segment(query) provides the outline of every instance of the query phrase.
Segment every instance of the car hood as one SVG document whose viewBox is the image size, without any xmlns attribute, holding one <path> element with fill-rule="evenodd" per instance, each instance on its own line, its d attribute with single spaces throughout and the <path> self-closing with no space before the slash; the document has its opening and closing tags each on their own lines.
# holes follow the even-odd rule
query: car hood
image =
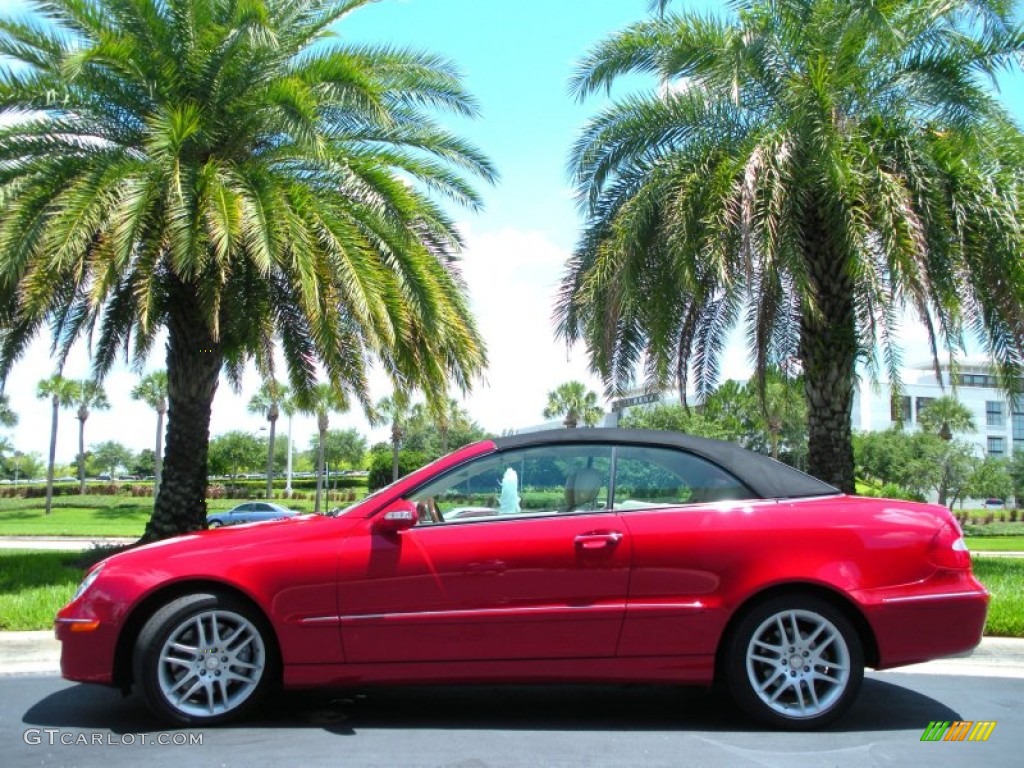
<svg viewBox="0 0 1024 768">
<path fill-rule="evenodd" d="M 279 550 L 286 544 L 296 545 L 305 540 L 342 537 L 359 520 L 344 517 L 332 518 L 311 514 L 286 519 L 242 524 L 194 532 L 143 545 L 112 556 L 104 561 L 105 567 L 126 568 L 137 572 L 158 569 L 161 562 L 186 560 L 227 562 L 245 557 L 257 556 L 267 549 Z"/>
</svg>

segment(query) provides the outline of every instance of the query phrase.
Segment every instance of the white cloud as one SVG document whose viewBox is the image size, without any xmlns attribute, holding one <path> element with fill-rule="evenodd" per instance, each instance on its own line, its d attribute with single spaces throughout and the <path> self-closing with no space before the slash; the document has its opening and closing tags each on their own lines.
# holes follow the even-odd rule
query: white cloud
<svg viewBox="0 0 1024 768">
<path fill-rule="evenodd" d="M 574 379 L 581 380 L 597 392 L 602 392 L 601 382 L 588 373 L 584 351 L 580 348 L 568 350 L 564 342 L 555 340 L 552 317 L 555 295 L 569 254 L 551 243 L 543 233 L 510 229 L 478 233 L 469 229 L 466 234 L 467 246 L 462 265 L 480 332 L 487 345 L 490 364 L 486 376 L 486 382 L 477 386 L 466 402 L 467 409 L 482 426 L 495 432 L 538 424 L 544 421 L 542 413 L 547 401 L 547 393 L 561 383 Z"/>
</svg>

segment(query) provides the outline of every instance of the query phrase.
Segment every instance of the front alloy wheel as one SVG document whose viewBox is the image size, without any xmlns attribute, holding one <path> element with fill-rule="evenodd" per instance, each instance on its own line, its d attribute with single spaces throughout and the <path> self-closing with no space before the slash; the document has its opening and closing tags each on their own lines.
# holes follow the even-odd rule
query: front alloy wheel
<svg viewBox="0 0 1024 768">
<path fill-rule="evenodd" d="M 181 723 L 211 724 L 237 718 L 256 704 L 272 676 L 274 653 L 272 640 L 263 620 L 248 606 L 227 596 L 196 593 L 168 603 L 151 617 L 137 639 L 134 659 L 136 683 L 150 708 L 160 717 Z"/>
<path fill-rule="evenodd" d="M 746 615 L 736 627 L 728 650 L 727 673 L 729 687 L 737 703 L 756 719 L 777 727 L 804 729 L 819 727 L 839 717 L 854 701 L 863 677 L 863 653 L 858 635 L 846 617 L 828 602 L 812 597 L 784 597 L 767 601 Z"/>
</svg>

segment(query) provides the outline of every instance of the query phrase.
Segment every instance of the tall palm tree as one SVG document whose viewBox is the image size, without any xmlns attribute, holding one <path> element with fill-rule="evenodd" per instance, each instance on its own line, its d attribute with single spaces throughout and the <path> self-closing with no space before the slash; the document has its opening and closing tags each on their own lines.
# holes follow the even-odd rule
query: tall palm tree
<svg viewBox="0 0 1024 768">
<path fill-rule="evenodd" d="M 269 432 L 266 477 L 266 498 L 271 500 L 273 488 L 273 465 L 276 429 L 276 422 L 279 418 L 282 402 L 288 397 L 288 387 L 275 379 L 271 378 L 262 383 L 256 394 L 252 396 L 248 404 L 248 412 L 255 414 L 263 415 L 269 423 Z"/>
<path fill-rule="evenodd" d="M 77 408 L 77 418 L 79 422 L 79 440 L 78 465 L 79 493 L 85 495 L 85 446 L 84 435 L 85 423 L 90 414 L 90 410 L 104 410 L 109 409 L 110 405 L 102 385 L 93 379 L 74 380 L 74 404 Z"/>
<path fill-rule="evenodd" d="M 164 421 L 167 410 L 167 390 L 168 386 L 167 371 L 161 370 L 146 374 L 132 390 L 131 397 L 136 400 L 141 400 L 157 412 L 157 422 L 154 455 L 154 496 L 158 495 L 161 484 L 163 459 L 163 433 Z"/>
<path fill-rule="evenodd" d="M 410 406 L 409 396 L 403 389 L 396 389 L 391 397 L 382 398 L 375 406 L 376 416 L 371 422 L 374 426 L 390 422 L 391 428 L 392 460 L 392 481 L 398 480 L 400 472 L 399 457 L 405 422 L 409 414 Z"/>
<path fill-rule="evenodd" d="M 325 453 L 325 447 L 326 435 L 329 428 L 329 413 L 334 412 L 344 412 L 348 410 L 348 404 L 344 397 L 338 393 L 337 389 L 325 383 L 316 385 L 299 396 L 296 400 L 297 411 L 317 416 L 318 438 L 317 480 L 314 513 L 319 513 L 321 509 L 321 498 L 324 487 Z"/>
<path fill-rule="evenodd" d="M 17 425 L 18 421 L 18 415 L 11 409 L 8 396 L 5 394 L 0 393 L 0 426 L 9 427 L 13 427 Z"/>
<path fill-rule="evenodd" d="M 144 540 L 204 527 L 210 410 L 221 370 L 236 387 L 248 360 L 269 377 L 279 349 L 293 390 L 308 393 L 321 370 L 334 388 L 370 407 L 366 365 L 375 358 L 395 378 L 440 393 L 452 382 L 466 390 L 486 362 L 456 261 L 461 236 L 433 194 L 475 209 L 481 201 L 467 178 L 494 179 L 492 166 L 475 148 L 438 125 L 436 112 L 472 117 L 477 110 L 451 63 L 437 56 L 386 46 L 344 43 L 335 28 L 341 18 L 370 0 L 102 0 L 56 0 L 40 5 L 39 19 L 1 22 L 0 54 L 9 61 L 0 74 L 0 383 L 39 329 L 51 326 L 60 362 L 78 338 L 92 333 L 95 375 L 102 378 L 123 350 L 141 367 L 165 329 L 168 409 L 163 481 Z"/>
<path fill-rule="evenodd" d="M 682 399 L 691 380 L 702 397 L 713 389 L 728 333 L 743 319 L 759 380 L 770 365 L 799 357 L 808 397 L 809 471 L 849 492 L 853 490 L 851 414 L 857 360 L 899 381 L 901 358 L 895 336 L 904 308 L 910 308 L 926 326 L 935 360 L 942 346 L 955 353 L 972 333 L 994 358 L 1009 389 L 1024 357 L 1024 268 L 1020 219 L 1024 137 L 982 79 L 997 69 L 1014 65 L 1024 50 L 1024 35 L 1006 0 L 889 0 L 867 3 L 856 0 L 736 0 L 729 18 L 665 10 L 669 0 L 654 1 L 658 15 L 611 36 L 593 49 L 580 65 L 572 89 L 582 98 L 634 73 L 653 73 L 663 86 L 656 92 L 622 98 L 589 122 L 573 148 L 571 163 L 587 222 L 566 271 L 557 304 L 558 333 L 568 341 L 585 340 L 593 366 L 613 392 L 628 387 L 641 367 L 650 387 L 678 385 Z"/>
<path fill-rule="evenodd" d="M 47 471 L 45 511 L 46 515 L 51 515 L 55 458 L 59 410 L 73 405 L 76 392 L 76 385 L 72 380 L 66 379 L 59 374 L 55 374 L 49 378 L 41 381 L 37 384 L 37 398 L 42 399 L 50 398 L 52 403 L 52 412 L 51 431 Z"/>
<path fill-rule="evenodd" d="M 603 415 L 603 410 L 598 404 L 598 397 L 596 393 L 587 390 L 585 385 L 578 381 L 571 381 L 562 384 L 548 394 L 548 402 L 543 414 L 544 418 L 549 419 L 564 416 L 564 425 L 568 428 L 575 428 L 581 423 L 588 428 L 596 425 Z"/>
</svg>

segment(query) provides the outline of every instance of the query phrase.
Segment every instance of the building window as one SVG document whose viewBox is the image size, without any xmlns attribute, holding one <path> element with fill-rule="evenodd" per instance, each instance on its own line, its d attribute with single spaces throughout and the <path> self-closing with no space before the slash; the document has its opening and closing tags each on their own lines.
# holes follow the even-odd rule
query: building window
<svg viewBox="0 0 1024 768">
<path fill-rule="evenodd" d="M 1024 453 L 1024 398 L 1018 397 L 1014 397 L 1012 407 L 1012 426 L 1013 450 L 1015 454 Z"/>
<path fill-rule="evenodd" d="M 922 412 L 925 409 L 933 402 L 935 398 L 925 397 L 918 397 L 916 400 L 916 415 L 915 417 L 918 421 Z"/>
<path fill-rule="evenodd" d="M 903 396 L 897 397 L 895 396 L 891 398 L 890 408 L 891 407 L 891 422 L 909 423 L 911 420 L 911 398 L 908 396 Z"/>
<path fill-rule="evenodd" d="M 989 456 L 998 458 L 1005 456 L 1005 438 L 1001 437 L 993 437 L 991 436 L 987 438 L 987 452 Z"/>
<path fill-rule="evenodd" d="M 998 384 L 996 377 L 992 375 L 974 374 L 959 374 L 952 377 L 953 383 L 962 386 L 988 388 L 997 388 Z"/>
<path fill-rule="evenodd" d="M 994 401 L 986 401 L 986 422 L 988 427 L 998 427 L 1000 428 L 1005 426 L 1005 416 L 1002 402 Z"/>
</svg>

